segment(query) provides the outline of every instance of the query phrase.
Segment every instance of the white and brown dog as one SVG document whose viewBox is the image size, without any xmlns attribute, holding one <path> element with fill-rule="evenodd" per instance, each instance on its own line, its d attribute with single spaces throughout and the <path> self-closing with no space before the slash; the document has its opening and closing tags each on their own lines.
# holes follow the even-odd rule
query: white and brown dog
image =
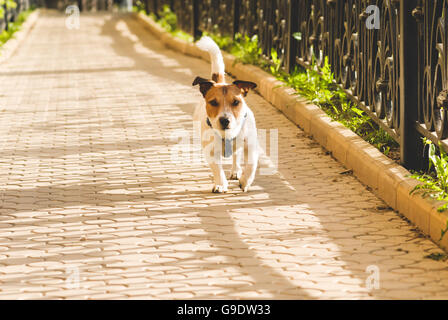
<svg viewBox="0 0 448 320">
<path fill-rule="evenodd" d="M 196 107 L 193 120 L 200 122 L 202 147 L 207 161 L 212 171 L 214 178 L 214 186 L 211 192 L 218 193 L 227 192 L 228 184 L 222 165 L 222 157 L 227 158 L 233 155 L 233 163 L 230 180 L 239 180 L 240 188 L 246 193 L 254 180 L 259 156 L 256 124 L 254 115 L 247 105 L 244 99 L 249 90 L 256 87 L 255 83 L 247 81 L 235 81 L 231 84 L 225 83 L 225 67 L 222 54 L 218 46 L 211 38 L 204 36 L 196 44 L 202 50 L 209 52 L 211 59 L 211 80 L 198 77 L 194 80 L 193 85 L 199 85 L 204 101 Z M 242 166 L 244 160 L 244 171 Z"/>
</svg>

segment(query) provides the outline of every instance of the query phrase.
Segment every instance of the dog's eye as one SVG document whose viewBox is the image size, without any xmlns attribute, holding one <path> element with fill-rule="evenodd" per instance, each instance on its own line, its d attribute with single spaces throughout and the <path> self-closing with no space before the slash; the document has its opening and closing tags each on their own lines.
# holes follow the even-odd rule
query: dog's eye
<svg viewBox="0 0 448 320">
<path fill-rule="evenodd" d="M 209 104 L 215 107 L 217 107 L 219 105 L 217 101 L 215 99 L 210 101 L 209 100 Z"/>
<path fill-rule="evenodd" d="M 240 102 L 240 101 L 235 99 L 232 103 L 232 106 L 238 106 Z"/>
</svg>

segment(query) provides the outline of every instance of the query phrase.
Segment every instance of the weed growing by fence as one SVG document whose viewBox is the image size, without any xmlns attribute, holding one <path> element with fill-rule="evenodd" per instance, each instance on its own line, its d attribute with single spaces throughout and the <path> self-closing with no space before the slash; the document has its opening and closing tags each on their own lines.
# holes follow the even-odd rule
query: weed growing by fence
<svg viewBox="0 0 448 320">
<path fill-rule="evenodd" d="M 412 173 L 411 177 L 423 183 L 416 186 L 411 192 L 410 194 L 420 192 L 423 197 L 429 197 L 436 200 L 445 202 L 437 208 L 438 212 L 445 212 L 448 208 L 448 156 L 442 147 L 438 147 L 439 153 L 437 155 L 437 148 L 432 142 L 424 138 L 424 142 L 425 146 L 428 146 L 428 151 L 429 167 L 427 172 Z M 448 222 L 447 220 L 446 229 L 441 230 L 440 241 L 448 231 Z"/>
<path fill-rule="evenodd" d="M 231 44 L 230 48 L 230 52 L 236 57 L 237 61 L 246 64 L 250 64 L 264 67 L 268 64 L 266 62 L 262 56 L 262 51 L 258 44 L 258 37 L 259 36 L 255 35 L 251 37 L 237 33 Z"/>
<path fill-rule="evenodd" d="M 158 18 L 154 13 L 150 13 L 149 16 L 153 20 L 162 26 L 165 30 L 169 32 L 174 36 L 182 39 L 188 42 L 192 42 L 195 40 L 192 36 L 178 28 L 177 22 L 177 18 L 176 14 L 172 12 L 169 5 L 164 5 L 158 13 Z M 145 14 L 144 3 L 140 1 L 136 1 L 136 6 L 133 7 L 133 11 Z"/>
<path fill-rule="evenodd" d="M 434 199 L 447 202 L 447 203 L 439 207 L 437 211 L 442 212 L 448 209 L 448 156 L 444 150 L 440 146 L 438 156 L 436 147 L 433 143 L 426 139 L 424 139 L 425 146 L 428 146 L 428 154 L 429 164 L 428 173 L 414 173 L 412 177 L 422 182 L 424 182 L 414 188 L 411 193 L 414 193 L 421 190 L 424 197 L 428 196 Z"/>
<path fill-rule="evenodd" d="M 0 47 L 10 39 L 11 39 L 15 32 L 17 32 L 20 28 L 23 23 L 27 18 L 29 15 L 33 10 L 34 9 L 29 9 L 31 10 L 24 11 L 19 14 L 16 20 L 16 21 L 8 23 L 8 30 L 3 30 L 0 34 Z M 2 2 L 2 1 L 3 0 L 0 0 L 0 6 Z M 2 16 L 1 11 L 0 12 L 0 16 Z M 8 1 L 11 2 L 13 1 Z"/>
<path fill-rule="evenodd" d="M 339 122 L 357 134 L 385 154 L 393 158 L 399 148 L 398 143 L 382 129 L 362 110 L 349 100 L 345 92 L 337 86 L 327 58 L 326 58 L 323 67 L 318 71 L 314 64 L 310 69 L 297 69 L 290 74 L 284 73 L 277 67 L 271 67 L 271 71 L 277 78 L 296 90 L 300 94 L 320 107 L 329 116 L 334 120 Z M 276 61 L 276 55 L 273 55 L 271 60 Z M 395 154 L 390 154 L 392 149 Z"/>
<path fill-rule="evenodd" d="M 13 9 L 17 7 L 17 4 L 12 0 L 0 0 L 0 19 L 4 18 L 5 12 L 4 7 L 6 4 L 6 8 L 9 9 Z"/>
<path fill-rule="evenodd" d="M 203 33 L 204 37 L 206 35 L 213 39 L 222 50 L 230 52 L 233 46 L 233 41 L 232 37 L 219 35 L 217 34 L 205 32 Z"/>
</svg>

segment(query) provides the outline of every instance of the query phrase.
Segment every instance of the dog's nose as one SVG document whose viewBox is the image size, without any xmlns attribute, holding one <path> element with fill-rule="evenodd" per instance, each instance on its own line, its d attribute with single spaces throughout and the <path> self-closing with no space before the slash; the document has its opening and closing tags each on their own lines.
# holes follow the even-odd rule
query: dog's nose
<svg viewBox="0 0 448 320">
<path fill-rule="evenodd" d="M 220 119 L 219 117 L 219 121 L 223 129 L 227 129 L 229 125 L 230 121 L 229 119 L 225 117 L 221 117 Z"/>
</svg>

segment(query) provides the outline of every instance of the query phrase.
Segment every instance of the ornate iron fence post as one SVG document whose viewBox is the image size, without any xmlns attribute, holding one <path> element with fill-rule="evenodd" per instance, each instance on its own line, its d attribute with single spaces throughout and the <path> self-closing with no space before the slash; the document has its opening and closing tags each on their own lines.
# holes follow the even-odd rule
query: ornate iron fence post
<svg viewBox="0 0 448 320">
<path fill-rule="evenodd" d="M 4 17 L 3 17 L 5 24 L 5 29 L 3 30 L 8 31 L 8 12 L 6 2 L 4 4 Z"/>
<path fill-rule="evenodd" d="M 298 5 L 297 0 L 287 0 L 288 4 L 287 29 L 287 45 L 285 59 L 285 67 L 286 71 L 290 73 L 294 71 L 294 68 L 296 64 L 297 41 L 294 37 L 294 34 L 299 31 L 299 26 L 297 13 Z"/>
<path fill-rule="evenodd" d="M 191 30 L 189 30 L 190 34 L 196 39 L 200 36 L 201 36 L 199 29 L 199 3 L 198 5 L 199 0 L 192 0 L 192 4 L 191 21 Z"/>
<path fill-rule="evenodd" d="M 153 8 L 152 7 L 154 15 L 158 18 L 160 18 L 158 12 L 158 0 L 152 0 Z"/>
<path fill-rule="evenodd" d="M 400 30 L 401 34 L 400 45 L 400 87 L 401 103 L 400 110 L 401 132 L 400 134 L 401 138 L 400 148 L 401 154 L 401 162 L 407 169 L 421 169 L 423 160 L 423 153 L 422 142 L 416 129 L 416 125 L 418 109 L 418 49 L 417 24 L 412 14 L 417 5 L 417 0 L 400 0 Z"/>
<path fill-rule="evenodd" d="M 240 17 L 240 10 L 241 4 L 242 6 L 241 0 L 234 0 L 234 6 L 233 15 L 234 13 L 232 36 L 233 34 L 233 38 L 237 32 L 238 34 L 239 29 Z"/>
</svg>

